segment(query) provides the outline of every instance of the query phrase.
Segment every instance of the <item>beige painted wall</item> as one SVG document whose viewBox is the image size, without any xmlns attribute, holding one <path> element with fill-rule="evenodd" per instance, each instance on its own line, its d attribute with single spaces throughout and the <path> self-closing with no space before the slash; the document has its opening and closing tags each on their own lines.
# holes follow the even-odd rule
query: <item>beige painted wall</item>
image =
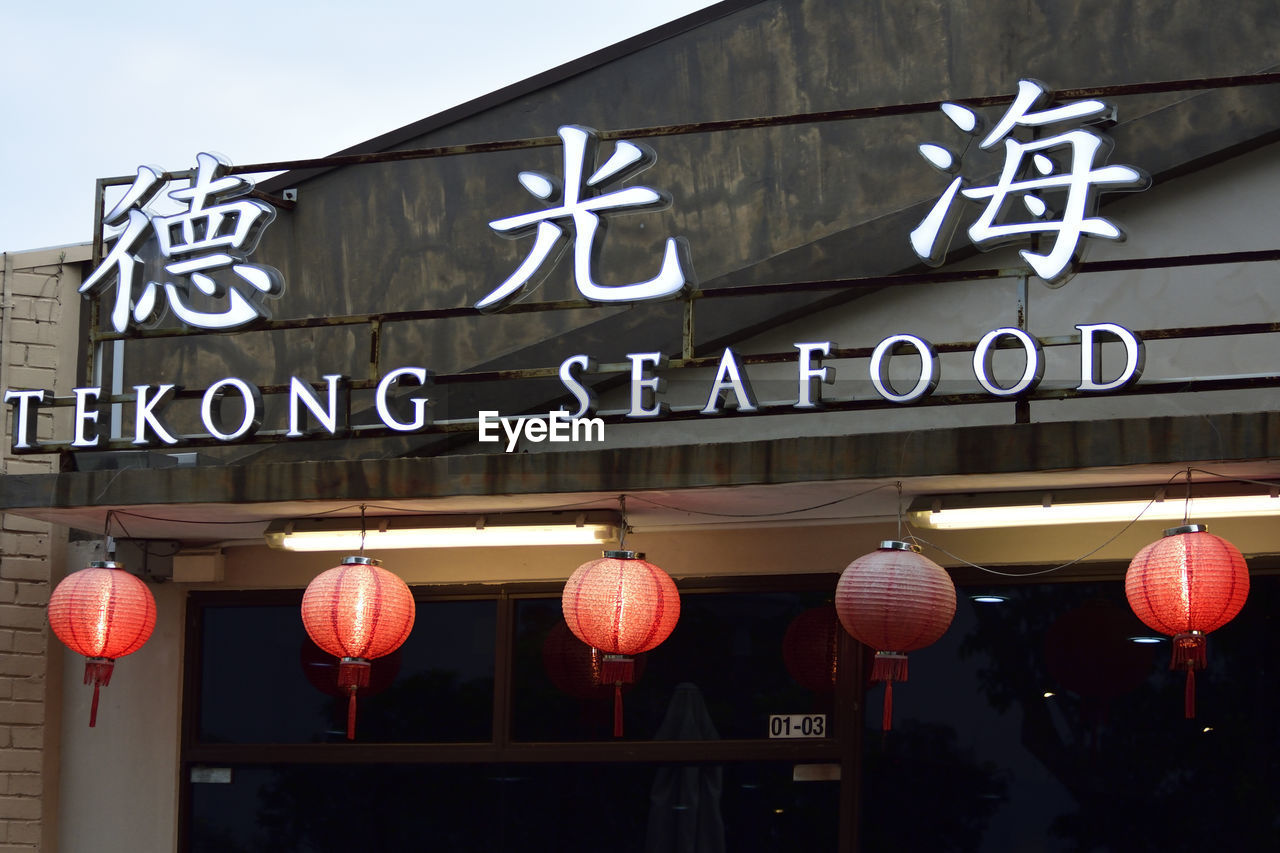
<svg viewBox="0 0 1280 853">
<path fill-rule="evenodd" d="M 117 660 L 110 685 L 101 689 L 96 726 L 88 726 L 93 687 L 83 684 L 83 659 L 68 652 L 62 678 L 62 760 L 57 821 L 60 853 L 87 853 L 161 851 L 176 849 L 181 680 L 185 591 L 172 584 L 149 584 L 157 605 L 157 622 L 151 638 L 138 652 Z M 99 542 L 75 544 L 72 557 L 78 567 L 105 557 Z"/>
</svg>

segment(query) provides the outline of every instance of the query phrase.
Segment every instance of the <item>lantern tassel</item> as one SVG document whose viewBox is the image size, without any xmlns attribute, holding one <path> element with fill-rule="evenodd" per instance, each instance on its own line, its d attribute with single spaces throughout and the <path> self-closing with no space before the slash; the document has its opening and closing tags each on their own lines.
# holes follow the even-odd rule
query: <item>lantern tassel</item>
<svg viewBox="0 0 1280 853">
<path fill-rule="evenodd" d="M 629 684 L 634 682 L 634 658 L 625 655 L 611 654 L 605 654 L 600 669 L 600 683 Z"/>
<path fill-rule="evenodd" d="M 884 652 L 876 651 L 870 678 L 873 682 L 885 682 L 885 692 L 882 719 L 882 730 L 886 732 L 891 731 L 892 721 L 893 703 L 892 686 L 894 681 L 906 681 L 908 676 L 908 657 L 904 654 L 893 652 Z"/>
<path fill-rule="evenodd" d="M 874 682 L 908 681 L 908 660 L 907 655 L 893 652 L 884 652 L 876 651 L 870 679 Z"/>
<path fill-rule="evenodd" d="M 614 737 L 623 737 L 623 718 L 622 685 L 634 683 L 634 658 L 626 655 L 612 654 L 605 654 L 601 663 L 599 680 L 603 684 L 613 683 L 615 687 L 614 696 Z"/>
<path fill-rule="evenodd" d="M 95 727 L 99 700 L 99 691 L 100 687 L 109 685 L 114 665 L 114 660 L 107 658 L 87 658 L 84 675 L 84 684 L 93 684 L 94 690 L 90 710 L 89 727 Z"/>
<path fill-rule="evenodd" d="M 1195 672 L 1207 668 L 1207 642 L 1204 634 L 1198 631 L 1176 634 L 1173 640 L 1173 652 L 1170 669 L 1185 669 L 1186 675 L 1184 698 L 1184 713 L 1186 719 L 1195 719 Z"/>
<path fill-rule="evenodd" d="M 892 726 L 893 694 L 893 681 L 887 681 L 885 687 L 885 691 L 882 716 L 882 730 L 886 732 L 890 731 Z"/>
<path fill-rule="evenodd" d="M 360 658 L 351 658 L 345 657 L 340 660 L 338 676 L 338 686 L 348 690 L 347 728 L 346 736 L 348 740 L 355 740 L 355 729 L 357 701 L 356 697 L 358 689 L 369 685 L 371 665 L 370 661 Z"/>
</svg>

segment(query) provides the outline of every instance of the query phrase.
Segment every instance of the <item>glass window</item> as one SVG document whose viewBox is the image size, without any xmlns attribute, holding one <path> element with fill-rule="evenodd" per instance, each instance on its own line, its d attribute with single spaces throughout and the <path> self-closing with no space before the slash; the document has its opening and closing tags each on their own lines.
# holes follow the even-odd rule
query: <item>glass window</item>
<svg viewBox="0 0 1280 853">
<path fill-rule="evenodd" d="M 208 606 L 203 609 L 201 683 L 198 736 L 205 743 L 296 743 L 345 741 L 347 699 L 337 686 L 337 660 L 314 645 L 306 634 L 296 604 L 272 606 Z M 491 739 L 496 625 L 496 608 L 494 600 L 419 601 L 413 632 L 398 651 L 373 661 L 369 687 L 358 693 L 357 731 L 360 742 L 486 742 Z"/>
<path fill-rule="evenodd" d="M 625 695 L 627 744 L 613 744 L 613 688 L 590 683 L 591 650 L 569 635 L 561 617 L 558 585 L 468 591 L 466 600 L 421 590 L 414 630 L 399 652 L 375 662 L 370 689 L 360 693 L 355 746 L 345 739 L 346 700 L 336 689 L 336 661 L 310 645 L 291 594 L 265 593 L 271 603 L 254 603 L 252 594 L 195 595 L 188 665 L 197 666 L 190 702 L 192 740 L 184 745 L 184 768 L 206 768 L 187 783 L 183 809 L 188 851 L 323 851 L 440 849 L 454 851 L 564 850 L 677 851 L 837 850 L 841 785 L 839 748 L 829 740 L 769 740 L 769 714 L 833 714 L 837 627 L 825 578 L 816 591 L 693 591 L 682 595 L 682 619 L 671 637 L 638 663 L 639 680 Z M 495 698 L 506 697 L 503 715 L 520 743 L 511 744 L 494 723 Z M 725 750 L 714 741 L 732 738 L 759 741 Z M 814 578 L 779 579 L 779 584 L 813 585 Z M 652 741 L 701 740 L 674 749 Z M 509 673 L 509 683 L 495 686 L 495 673 Z M 739 586 L 764 590 L 757 578 Z M 579 669 L 586 654 L 587 681 Z M 512 638 L 499 649 L 496 637 Z"/>
<path fill-rule="evenodd" d="M 1160 637 L 1132 616 L 1121 582 L 1039 584 L 991 589 L 1001 601 L 977 603 L 961 589 L 955 622 L 938 644 L 910 654 L 909 682 L 894 687 L 892 732 L 880 732 L 882 686 L 868 686 L 861 837 L 863 850 L 1069 851 L 1280 850 L 1273 791 L 1280 790 L 1280 726 L 1276 721 L 1280 684 L 1267 667 L 1280 657 L 1280 634 L 1273 626 L 1280 609 L 1280 577 L 1255 575 L 1245 609 L 1231 622 L 1208 636 L 1208 668 L 1196 675 L 1196 718 L 1184 718 L 1185 674 L 1169 671 L 1170 642 L 1136 643 L 1132 639 Z"/>
<path fill-rule="evenodd" d="M 680 620 L 667 641 L 636 659 L 636 682 L 623 689 L 624 736 L 629 739 L 768 739 L 770 714 L 826 713 L 832 725 L 835 653 L 838 635 L 830 591 L 752 593 L 682 593 Z M 512 738 L 518 741 L 571 741 L 612 739 L 614 686 L 600 683 L 591 649 L 570 633 L 562 617 L 559 597 L 516 600 Z"/>
</svg>

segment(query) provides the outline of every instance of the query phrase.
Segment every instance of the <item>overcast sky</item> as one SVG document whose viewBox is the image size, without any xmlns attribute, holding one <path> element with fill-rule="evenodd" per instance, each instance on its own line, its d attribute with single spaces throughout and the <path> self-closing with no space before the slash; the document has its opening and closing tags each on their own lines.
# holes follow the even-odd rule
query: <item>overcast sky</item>
<svg viewBox="0 0 1280 853">
<path fill-rule="evenodd" d="M 325 156 L 713 4 L 715 0 L 649 0 L 638 4 L 592 0 L 365 0 L 361 3 L 320 0 L 216 0 L 196 4 L 135 0 L 112 2 L 5 3 L 0 32 L 0 251 L 15 251 L 88 241 L 92 230 L 94 181 L 100 177 L 132 174 L 141 163 L 176 170 L 191 168 L 198 151 L 217 151 L 238 164 Z"/>
</svg>

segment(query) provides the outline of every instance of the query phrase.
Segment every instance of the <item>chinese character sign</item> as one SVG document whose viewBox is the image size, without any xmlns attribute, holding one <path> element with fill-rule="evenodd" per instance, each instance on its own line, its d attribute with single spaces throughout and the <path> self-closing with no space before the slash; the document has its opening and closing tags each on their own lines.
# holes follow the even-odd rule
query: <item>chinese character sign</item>
<svg viewBox="0 0 1280 853">
<path fill-rule="evenodd" d="M 80 293 L 104 292 L 115 282 L 115 298 L 109 321 L 117 332 L 125 332 L 131 319 L 140 326 L 154 325 L 163 318 L 166 307 L 186 326 L 214 330 L 237 328 L 271 315 L 263 300 L 280 296 L 284 288 L 283 276 L 273 267 L 247 263 L 265 228 L 275 217 L 275 209 L 262 201 L 242 198 L 254 187 L 250 180 L 225 174 L 229 162 L 216 155 L 201 152 L 191 185 L 168 191 L 167 196 L 187 210 L 167 216 L 151 212 L 147 205 L 166 186 L 161 168 L 143 166 L 121 200 L 104 216 L 104 225 L 120 228 L 103 263 L 81 284 Z M 205 298 L 194 297 L 192 287 Z"/>
<path fill-rule="evenodd" d="M 656 158 L 648 148 L 620 140 L 608 160 L 596 168 L 598 141 L 594 130 L 572 125 L 559 128 L 558 133 L 563 142 L 564 181 L 539 172 L 519 172 L 518 181 L 535 197 L 558 206 L 489 222 L 491 229 L 510 239 L 532 234 L 535 242 L 526 258 L 504 282 L 475 305 L 482 310 L 497 310 L 512 301 L 522 290 L 531 289 L 548 273 L 569 241 L 573 246 L 573 271 L 576 287 L 585 298 L 594 302 L 623 303 L 674 297 L 693 284 L 692 269 L 682 240 L 668 237 L 658 274 L 649 280 L 615 286 L 598 283 L 596 265 L 604 236 L 606 215 L 662 209 L 670 205 L 669 197 L 646 186 L 613 187 L 653 164 Z"/>
<path fill-rule="evenodd" d="M 986 205 L 967 231 L 977 248 L 986 250 L 1023 237 L 1041 237 L 1048 242 L 1019 252 L 1035 274 L 1050 283 L 1065 279 L 1080 254 L 1082 237 L 1123 240 L 1123 232 L 1112 222 L 1095 214 L 1100 192 L 1146 189 L 1150 179 L 1143 172 L 1125 165 L 1103 165 L 1112 145 L 1108 139 L 1086 125 L 1110 118 L 1110 107 L 1096 100 L 1079 101 L 1055 107 L 1046 107 L 1049 98 L 1042 83 L 1024 79 L 1010 108 L 978 144 L 983 151 L 1003 147 L 1005 160 L 993 184 L 977 185 L 959 173 L 962 159 L 955 151 L 935 143 L 921 144 L 918 150 L 935 168 L 956 175 L 910 238 L 914 252 L 933 266 L 943 262 L 958 215 L 957 195 Z M 980 116 L 960 104 L 946 103 L 941 109 L 957 128 L 974 138 L 982 133 Z M 1070 122 L 1081 126 L 1050 133 L 1043 129 Z M 1020 128 L 1029 141 L 1014 138 Z"/>
</svg>

